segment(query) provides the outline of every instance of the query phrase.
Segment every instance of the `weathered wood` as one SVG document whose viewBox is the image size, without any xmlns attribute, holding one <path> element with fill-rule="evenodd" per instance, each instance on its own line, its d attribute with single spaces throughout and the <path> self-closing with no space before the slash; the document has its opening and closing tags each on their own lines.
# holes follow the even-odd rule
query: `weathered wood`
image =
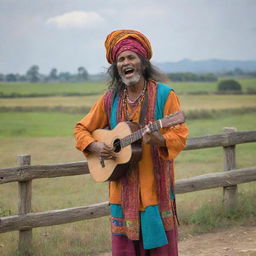
<svg viewBox="0 0 256 256">
<path fill-rule="evenodd" d="M 232 185 L 234 186 L 227 186 L 223 187 L 223 204 L 225 209 L 230 209 L 234 208 L 237 202 L 237 185 Z M 236 156 L 235 145 L 229 145 L 231 146 L 227 146 L 223 147 L 224 151 L 224 171 L 229 171 L 233 169 L 236 169 Z M 226 127 L 225 129 L 224 127 L 224 132 L 228 134 L 237 131 L 237 129 L 233 127 Z"/>
<path fill-rule="evenodd" d="M 22 181 L 18 182 L 18 214 L 20 215 L 24 215 L 30 212 L 31 211 L 32 189 L 32 180 L 28 180 L 30 181 Z M 24 256 L 28 256 L 31 255 L 32 251 L 32 229 L 20 229 L 19 234 L 19 240 L 18 247 L 20 254 Z M 17 157 L 17 161 L 19 167 L 27 166 L 31 164 L 31 156 L 29 155 L 21 155 Z"/>
<path fill-rule="evenodd" d="M 256 166 L 253 167 L 240 169 L 221 172 L 207 174 L 194 177 L 187 179 L 181 179 L 176 182 L 175 187 L 175 192 L 178 194 L 208 189 L 233 185 L 250 182 L 252 181 L 256 181 Z"/>
<path fill-rule="evenodd" d="M 11 182 L 19 181 L 23 181 L 41 178 L 50 178 L 75 175 L 88 174 L 89 172 L 87 162 L 83 161 L 79 162 L 69 163 L 62 164 L 48 165 L 39 165 L 19 167 L 0 169 L 0 184 Z"/>
<path fill-rule="evenodd" d="M 40 178 L 49 178 L 75 175 L 88 174 L 89 172 L 87 162 L 82 161 L 80 162 L 70 163 L 50 165 L 39 165 L 20 167 L 8 168 L 0 169 L 0 184 L 11 182 L 19 181 L 23 181 Z M 243 131 L 241 132 L 233 132 L 229 134 L 220 134 L 204 136 L 189 138 L 185 150 L 189 150 L 221 146 L 229 146 L 242 143 L 256 142 L 256 131 Z"/>
<path fill-rule="evenodd" d="M 109 202 L 104 202 L 88 206 L 71 208 L 67 209 L 55 210 L 45 212 L 33 213 L 29 213 L 25 215 L 17 215 L 5 217 L 0 218 L 0 232 L 6 232 L 16 230 L 32 228 L 39 227 L 47 226 L 56 225 L 78 221 L 88 219 L 96 218 L 109 215 Z"/>
<path fill-rule="evenodd" d="M 77 221 L 105 216 L 109 214 L 108 202 L 105 202 L 97 204 L 83 207 L 79 207 L 38 213 L 29 213 L 25 215 L 19 215 L 4 217 L 0 218 L 0 232 L 6 232 L 21 229 L 32 228 L 44 226 L 48 226 L 62 224 Z M 202 175 L 195 177 L 186 179 L 177 180 L 175 190 L 177 194 L 196 191 L 207 189 L 232 185 L 254 181 L 256 181 L 256 165 L 255 167 L 232 170 L 228 172 L 221 172 Z"/>
<path fill-rule="evenodd" d="M 189 150 L 206 148 L 222 146 L 230 146 L 238 144 L 252 142 L 256 142 L 256 131 L 238 131 L 236 132 L 226 133 L 211 135 L 194 137 L 188 139 L 187 144 L 185 148 L 185 150 Z"/>
</svg>

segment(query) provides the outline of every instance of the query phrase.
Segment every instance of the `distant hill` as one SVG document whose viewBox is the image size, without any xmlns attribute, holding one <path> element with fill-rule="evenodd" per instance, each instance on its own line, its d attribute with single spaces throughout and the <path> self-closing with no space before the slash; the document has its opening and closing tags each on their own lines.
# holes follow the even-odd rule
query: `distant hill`
<svg viewBox="0 0 256 256">
<path fill-rule="evenodd" d="M 176 62 L 155 63 L 156 66 L 162 71 L 166 73 L 184 72 L 201 73 L 220 73 L 230 71 L 232 71 L 236 69 L 240 69 L 245 72 L 255 71 L 256 69 L 256 61 L 247 61 L 231 60 L 211 59 L 207 60 L 193 61 L 189 59 L 183 59 L 183 60 Z"/>
</svg>

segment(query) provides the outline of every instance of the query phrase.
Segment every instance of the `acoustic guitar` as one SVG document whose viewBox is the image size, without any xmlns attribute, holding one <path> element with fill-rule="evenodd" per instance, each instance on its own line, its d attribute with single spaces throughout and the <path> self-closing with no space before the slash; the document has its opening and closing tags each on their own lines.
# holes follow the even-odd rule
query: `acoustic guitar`
<svg viewBox="0 0 256 256">
<path fill-rule="evenodd" d="M 99 129 L 95 130 L 92 135 L 96 141 L 104 142 L 104 143 L 113 148 L 116 156 L 115 159 L 101 158 L 95 153 L 90 153 L 87 157 L 88 165 L 90 173 L 94 180 L 98 182 L 110 181 L 117 180 L 125 174 L 129 168 L 131 166 L 137 163 L 141 158 L 142 152 L 141 148 L 142 138 L 144 134 L 148 129 L 152 132 L 159 130 L 161 128 L 165 128 L 174 126 L 185 122 L 185 117 L 184 112 L 180 111 L 153 122 L 141 128 L 139 124 L 134 122 L 120 122 L 113 130 Z"/>
</svg>

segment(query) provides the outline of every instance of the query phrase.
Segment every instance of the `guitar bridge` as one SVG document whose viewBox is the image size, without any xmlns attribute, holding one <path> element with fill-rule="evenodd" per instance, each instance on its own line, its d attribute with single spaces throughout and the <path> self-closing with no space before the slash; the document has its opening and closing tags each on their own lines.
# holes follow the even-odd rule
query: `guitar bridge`
<svg viewBox="0 0 256 256">
<path fill-rule="evenodd" d="M 102 157 L 100 157 L 100 159 L 101 167 L 104 168 L 105 166 L 104 158 Z"/>
</svg>

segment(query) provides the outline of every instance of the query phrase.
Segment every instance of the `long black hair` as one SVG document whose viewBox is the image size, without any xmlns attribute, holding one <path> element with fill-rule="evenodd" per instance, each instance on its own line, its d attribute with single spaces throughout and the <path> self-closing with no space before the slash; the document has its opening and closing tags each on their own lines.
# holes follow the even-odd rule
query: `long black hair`
<svg viewBox="0 0 256 256">
<path fill-rule="evenodd" d="M 138 55 L 141 61 L 142 69 L 142 74 L 144 78 L 148 83 L 149 80 L 153 80 L 157 82 L 165 82 L 169 80 L 167 76 L 163 73 L 156 67 L 147 59 L 140 55 Z M 123 90 L 125 86 L 118 72 L 117 66 L 117 62 L 113 62 L 115 63 L 111 64 L 107 71 L 107 75 L 109 76 L 109 79 L 107 83 L 108 84 L 108 88 L 116 92 Z"/>
</svg>

